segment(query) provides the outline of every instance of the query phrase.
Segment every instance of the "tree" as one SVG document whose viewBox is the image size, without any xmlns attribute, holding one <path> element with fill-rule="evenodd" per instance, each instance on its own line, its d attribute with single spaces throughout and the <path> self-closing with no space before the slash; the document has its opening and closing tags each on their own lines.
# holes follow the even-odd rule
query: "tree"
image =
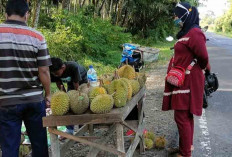
<svg viewBox="0 0 232 157">
<path fill-rule="evenodd" d="M 32 27 L 36 28 L 38 24 L 40 12 L 41 4 L 42 0 L 35 0 L 35 7 L 33 15 L 33 18 Z"/>
</svg>

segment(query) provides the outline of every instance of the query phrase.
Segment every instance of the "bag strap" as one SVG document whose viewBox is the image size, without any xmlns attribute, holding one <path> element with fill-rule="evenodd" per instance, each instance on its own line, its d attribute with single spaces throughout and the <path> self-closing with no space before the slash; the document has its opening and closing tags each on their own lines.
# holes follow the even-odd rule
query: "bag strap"
<svg viewBox="0 0 232 157">
<path fill-rule="evenodd" d="M 190 74 L 190 72 L 195 64 L 197 63 L 197 59 L 195 58 L 187 68 L 185 73 L 188 74 Z"/>
</svg>

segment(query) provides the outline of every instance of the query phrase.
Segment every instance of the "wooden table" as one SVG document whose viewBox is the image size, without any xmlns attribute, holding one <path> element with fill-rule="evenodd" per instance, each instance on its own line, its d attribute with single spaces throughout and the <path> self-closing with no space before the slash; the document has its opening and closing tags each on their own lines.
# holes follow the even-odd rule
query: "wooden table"
<svg viewBox="0 0 232 157">
<path fill-rule="evenodd" d="M 43 126 L 48 128 L 49 133 L 50 131 L 51 145 L 51 157 L 63 157 L 68 149 L 76 142 L 79 142 L 90 146 L 88 157 L 96 157 L 100 150 L 106 151 L 121 157 L 132 157 L 135 150 L 138 144 L 140 143 L 140 152 L 144 152 L 144 142 L 143 138 L 144 122 L 144 109 L 143 104 L 145 92 L 145 87 L 143 87 L 127 104 L 124 108 L 114 108 L 110 113 L 104 114 L 90 114 L 90 113 L 79 115 L 54 116 L 43 117 Z M 110 126 L 107 132 L 107 136 L 101 139 L 95 139 L 93 143 L 92 141 L 94 138 L 93 136 L 83 136 L 83 134 L 89 131 L 90 135 L 94 134 L 93 133 L 93 124 L 107 124 Z M 136 132 L 134 139 L 126 153 L 124 146 L 124 136 L 123 127 L 128 128 Z M 83 125 L 74 136 L 61 131 L 57 130 L 57 126 L 79 125 Z M 138 110 L 138 120 L 134 121 L 127 121 L 126 118 L 132 110 L 137 104 Z M 111 148 L 113 147 L 106 146 L 106 143 L 112 138 L 110 138 L 116 130 L 116 148 Z M 60 147 L 58 136 L 59 135 L 71 140 L 69 140 L 64 144 Z"/>
</svg>

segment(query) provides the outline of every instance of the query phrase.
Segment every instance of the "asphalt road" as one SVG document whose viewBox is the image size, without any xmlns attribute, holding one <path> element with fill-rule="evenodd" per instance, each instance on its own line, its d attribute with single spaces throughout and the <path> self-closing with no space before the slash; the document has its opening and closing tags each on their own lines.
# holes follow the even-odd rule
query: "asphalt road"
<svg viewBox="0 0 232 157">
<path fill-rule="evenodd" d="M 203 111 L 202 117 L 195 117 L 195 129 L 194 142 L 195 150 L 192 157 L 232 157 L 232 38 L 225 37 L 211 33 L 206 33 L 206 35 L 209 40 L 207 43 L 207 47 L 209 55 L 211 67 L 212 72 L 218 73 L 219 85 L 219 90 L 212 94 L 212 96 L 209 100 L 209 107 Z"/>
</svg>

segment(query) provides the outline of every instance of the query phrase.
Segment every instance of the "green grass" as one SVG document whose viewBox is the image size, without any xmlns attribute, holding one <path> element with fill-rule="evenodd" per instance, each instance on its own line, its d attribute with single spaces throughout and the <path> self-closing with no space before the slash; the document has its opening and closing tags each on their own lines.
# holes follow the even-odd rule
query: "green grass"
<svg viewBox="0 0 232 157">
<path fill-rule="evenodd" d="M 159 49 L 160 50 L 159 54 L 159 58 L 158 63 L 161 64 L 166 64 L 170 59 L 173 54 L 173 50 L 170 50 L 171 47 L 174 47 L 175 41 L 171 42 L 161 42 L 154 44 L 154 47 Z"/>
<path fill-rule="evenodd" d="M 175 42 L 175 41 L 171 42 L 161 42 L 155 43 L 149 46 L 156 48 L 158 48 L 160 50 L 159 53 L 159 57 L 157 62 L 147 63 L 145 63 L 146 67 L 145 71 L 149 71 L 159 67 L 160 65 L 164 65 L 167 64 L 173 54 L 173 50 L 170 50 L 170 48 L 174 46 Z"/>
</svg>

